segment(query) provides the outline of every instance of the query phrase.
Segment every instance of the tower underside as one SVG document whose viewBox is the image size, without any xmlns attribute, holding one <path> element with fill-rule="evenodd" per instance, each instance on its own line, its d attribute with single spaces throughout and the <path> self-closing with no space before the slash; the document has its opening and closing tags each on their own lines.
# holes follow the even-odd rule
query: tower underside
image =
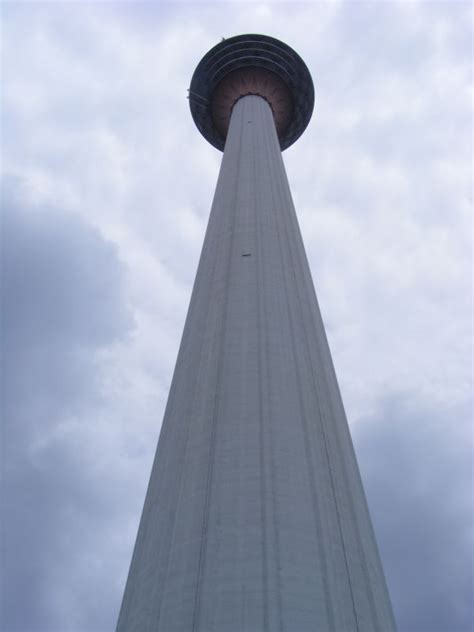
<svg viewBox="0 0 474 632">
<path fill-rule="evenodd" d="M 172 384 L 117 628 L 118 632 L 199 632 L 324 631 L 391 632 L 395 625 L 357 464 L 284 168 L 271 109 L 262 97 L 247 95 L 234 104 L 219 178 Z"/>
</svg>

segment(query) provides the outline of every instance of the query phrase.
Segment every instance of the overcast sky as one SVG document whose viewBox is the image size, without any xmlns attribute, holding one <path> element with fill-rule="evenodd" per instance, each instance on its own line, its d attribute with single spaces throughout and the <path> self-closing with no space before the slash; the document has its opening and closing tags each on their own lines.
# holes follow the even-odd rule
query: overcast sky
<svg viewBox="0 0 474 632">
<path fill-rule="evenodd" d="M 360 464 L 400 632 L 467 632 L 472 629 L 472 513 L 471 246 L 470 239 L 472 128 L 471 4 L 458 2 L 201 3 L 3 3 L 2 118 L 2 387 L 3 514 L 1 560 L 4 577 L 2 631 L 89 632 L 114 629 L 222 154 L 200 137 L 189 113 L 186 92 L 194 68 L 206 51 L 223 37 L 254 31 L 278 37 L 296 49 L 306 62 L 316 85 L 316 109 L 307 131 L 284 158 Z"/>
</svg>

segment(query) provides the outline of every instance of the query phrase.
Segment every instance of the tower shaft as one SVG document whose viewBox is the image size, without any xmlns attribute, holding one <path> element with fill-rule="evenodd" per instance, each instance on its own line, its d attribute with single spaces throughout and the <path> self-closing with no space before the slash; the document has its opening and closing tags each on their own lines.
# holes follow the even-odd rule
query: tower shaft
<svg viewBox="0 0 474 632">
<path fill-rule="evenodd" d="M 243 632 L 278 631 L 387 632 L 396 629 L 356 460 L 284 168 L 271 108 L 261 96 L 244 96 L 233 107 L 220 173 L 138 534 L 117 628 L 118 632 Z"/>
</svg>

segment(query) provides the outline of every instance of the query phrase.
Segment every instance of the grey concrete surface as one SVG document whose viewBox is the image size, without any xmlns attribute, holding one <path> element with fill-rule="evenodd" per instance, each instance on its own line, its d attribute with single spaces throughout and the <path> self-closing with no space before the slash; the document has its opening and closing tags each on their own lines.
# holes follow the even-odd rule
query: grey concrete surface
<svg viewBox="0 0 474 632">
<path fill-rule="evenodd" d="M 118 632 L 292 632 L 327 631 L 390 632 L 396 628 L 360 476 L 278 143 L 270 106 L 259 96 L 245 96 L 234 107 L 218 182 L 137 538 L 117 628 Z"/>
</svg>

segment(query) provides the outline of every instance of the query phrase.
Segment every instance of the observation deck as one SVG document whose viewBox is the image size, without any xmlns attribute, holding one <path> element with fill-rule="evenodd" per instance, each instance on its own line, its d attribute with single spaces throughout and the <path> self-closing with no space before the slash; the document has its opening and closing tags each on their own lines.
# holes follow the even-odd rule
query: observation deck
<svg viewBox="0 0 474 632">
<path fill-rule="evenodd" d="M 225 39 L 211 49 L 200 61 L 193 75 L 189 91 L 190 110 L 195 123 L 202 135 L 216 148 L 223 152 L 233 106 L 242 96 L 257 95 L 265 99 L 271 107 L 280 144 L 282 151 L 292 145 L 301 135 L 309 123 L 314 107 L 314 89 L 312 79 L 306 64 L 294 50 L 283 42 L 268 36 L 256 34 L 247 34 Z"/>
</svg>

